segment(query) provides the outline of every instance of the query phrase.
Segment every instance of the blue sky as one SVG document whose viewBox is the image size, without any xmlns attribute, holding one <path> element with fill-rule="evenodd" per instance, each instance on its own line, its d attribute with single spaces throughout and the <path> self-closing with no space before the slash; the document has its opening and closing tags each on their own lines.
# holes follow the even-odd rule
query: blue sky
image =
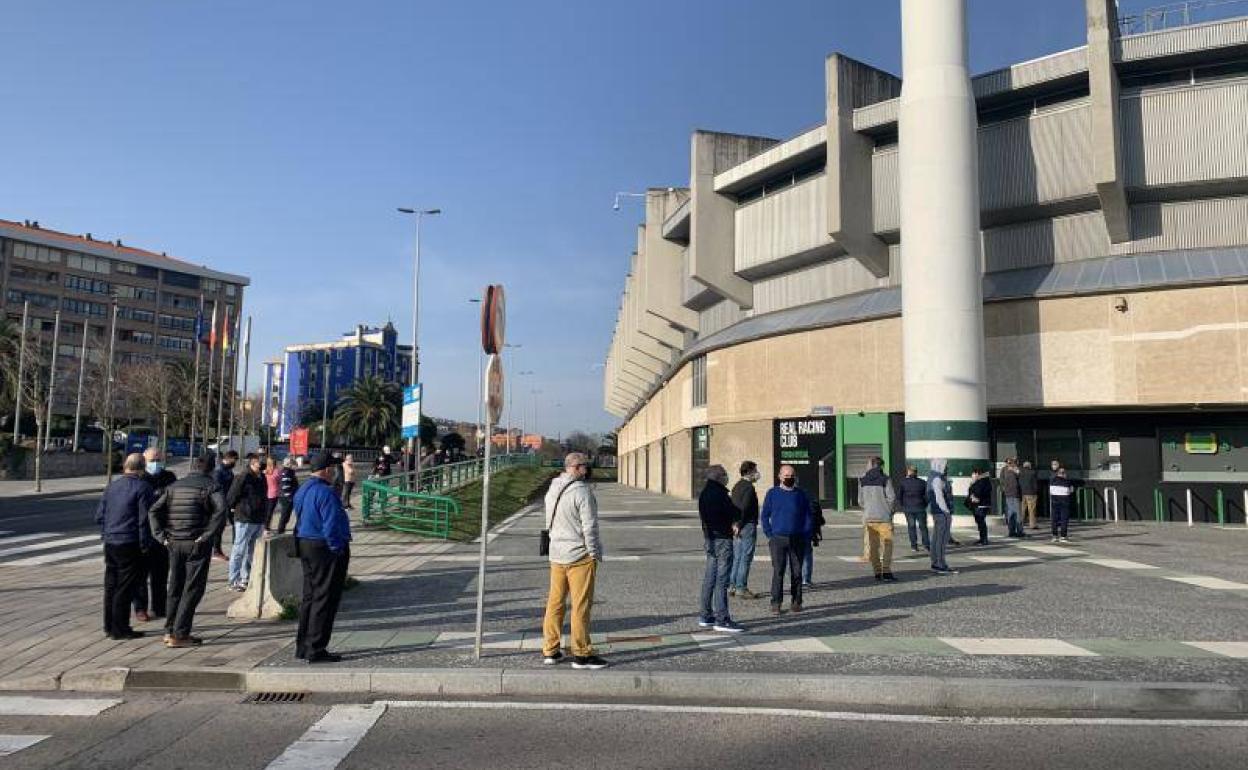
<svg viewBox="0 0 1248 770">
<path fill-rule="evenodd" d="M 600 371 L 641 209 L 636 203 L 612 212 L 614 192 L 687 183 L 689 134 L 696 127 L 787 138 L 823 120 L 823 58 L 835 50 L 895 72 L 900 70 L 899 3 L 831 0 L 567 2 L 476 2 L 165 0 L 27 2 L 5 7 L 0 219 L 37 219 L 46 226 L 149 248 L 252 277 L 245 310 L 256 318 L 252 368 L 287 344 L 327 339 L 363 323 L 395 322 L 405 339 L 410 333 L 412 220 L 393 211 L 399 204 L 443 208 L 443 216 L 426 221 L 422 275 L 422 363 L 429 413 L 475 419 L 478 335 L 475 298 L 486 283 L 503 283 L 508 291 L 508 338 L 524 346 L 507 359 L 507 371 L 534 370 L 515 385 L 516 400 L 547 433 L 612 429 L 616 420 L 601 410 Z M 1083 44 L 1083 0 L 971 0 L 972 63 L 976 72 Z"/>
</svg>

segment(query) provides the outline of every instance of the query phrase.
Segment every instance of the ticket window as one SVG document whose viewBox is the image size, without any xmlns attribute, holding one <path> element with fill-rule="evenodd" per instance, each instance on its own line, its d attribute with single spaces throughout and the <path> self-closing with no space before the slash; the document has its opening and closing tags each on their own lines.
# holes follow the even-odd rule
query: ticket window
<svg viewBox="0 0 1248 770">
<path fill-rule="evenodd" d="M 845 467 L 846 503 L 847 508 L 860 508 L 859 487 L 859 481 L 870 467 L 870 460 L 875 457 L 883 457 L 883 446 L 879 444 L 846 444 L 844 448 L 845 456 Z"/>
</svg>

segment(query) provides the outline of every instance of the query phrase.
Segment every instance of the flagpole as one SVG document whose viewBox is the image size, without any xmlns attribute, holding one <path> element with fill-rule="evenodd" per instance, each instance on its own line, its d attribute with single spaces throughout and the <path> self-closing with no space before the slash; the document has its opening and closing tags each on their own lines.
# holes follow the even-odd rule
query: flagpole
<svg viewBox="0 0 1248 770">
<path fill-rule="evenodd" d="M 218 397 L 218 409 L 216 419 L 216 436 L 218 440 L 218 451 L 221 447 L 220 441 L 222 432 L 225 403 L 225 393 L 224 389 L 225 383 L 226 357 L 229 345 L 229 337 L 228 333 L 229 323 L 229 313 L 227 309 L 223 325 L 223 332 L 220 379 Z"/>
<path fill-rule="evenodd" d="M 244 365 L 242 383 L 242 397 L 240 401 L 239 416 L 240 426 L 244 439 L 248 434 L 247 426 L 249 421 L 245 419 L 241 412 L 247 404 L 246 392 L 249 373 L 250 344 L 252 317 L 248 316 L 245 330 L 242 338 L 243 342 Z M 254 405 L 252 405 L 252 411 L 254 415 Z M 233 410 L 231 415 L 233 419 Z"/>
<path fill-rule="evenodd" d="M 241 400 L 237 398 L 238 388 L 238 357 L 236 344 L 236 351 L 231 364 L 231 381 L 228 435 L 232 446 L 234 437 L 235 419 L 237 412 L 236 403 L 241 410 Z M 242 323 L 241 314 L 236 319 L 234 339 L 238 339 Z M 242 446 L 243 442 L 241 440 L 238 445 Z"/>
<path fill-rule="evenodd" d="M 61 321 L 61 312 L 59 309 L 55 312 L 54 329 L 49 369 L 48 400 L 44 432 L 43 452 L 50 452 L 50 437 L 56 376 L 56 370 L 59 342 L 59 336 Z M 38 449 L 38 439 L 35 447 Z"/>
<path fill-rule="evenodd" d="M 209 366 L 205 387 L 206 392 L 203 425 L 203 440 L 206 448 L 208 438 L 207 434 L 211 423 L 212 388 L 215 360 L 214 353 L 216 341 L 216 324 L 218 303 L 214 300 L 213 310 L 210 324 L 208 360 Z"/>
<path fill-rule="evenodd" d="M 22 331 L 21 341 L 19 349 L 19 360 L 17 386 L 15 394 L 15 411 L 13 437 L 14 446 L 18 445 L 21 413 L 22 393 L 24 381 L 24 371 L 26 346 L 28 331 L 29 299 L 23 302 Z"/>
<path fill-rule="evenodd" d="M 204 297 L 201 293 L 199 307 L 195 324 L 195 355 L 193 381 L 192 389 L 194 393 L 191 404 L 191 416 L 188 446 L 188 460 L 193 462 L 195 455 L 194 446 L 199 396 L 198 388 L 203 331 L 202 327 L 203 318 Z"/>
<path fill-rule="evenodd" d="M 82 344 L 80 352 L 80 366 L 74 424 L 74 429 L 72 451 L 75 453 L 79 451 L 79 446 L 81 415 L 83 391 L 87 358 L 88 331 L 90 326 L 89 322 L 84 321 Z"/>
</svg>

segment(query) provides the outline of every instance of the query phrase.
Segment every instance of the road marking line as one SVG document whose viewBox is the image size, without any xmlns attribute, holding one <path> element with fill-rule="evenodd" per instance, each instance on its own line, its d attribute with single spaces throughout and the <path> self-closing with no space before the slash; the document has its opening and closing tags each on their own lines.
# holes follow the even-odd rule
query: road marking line
<svg viewBox="0 0 1248 770">
<path fill-rule="evenodd" d="M 386 711 L 385 703 L 375 703 L 370 705 L 335 705 L 317 722 L 268 766 L 272 770 L 333 770 L 346 758 Z"/>
<path fill-rule="evenodd" d="M 939 640 L 967 654 L 974 655 L 1095 657 L 1099 656 L 1095 653 L 1058 639 L 1010 638 L 954 638 L 940 637 Z"/>
<path fill-rule="evenodd" d="M 752 652 L 814 653 L 829 653 L 833 651 L 819 639 L 815 637 L 774 637 L 760 636 L 754 637 L 748 636 L 740 639 L 740 646 L 746 650 Z"/>
<path fill-rule="evenodd" d="M 1114 569 L 1127 570 L 1148 570 L 1159 569 L 1155 566 L 1123 559 L 1098 558 L 1096 559 L 1090 558 L 1079 561 Z"/>
<path fill-rule="evenodd" d="M 739 650 L 740 646 L 736 637 L 720 633 L 714 633 L 708 632 L 693 633 L 689 635 L 695 643 L 703 650 L 714 650 L 728 648 Z"/>
<path fill-rule="evenodd" d="M 1210 589 L 1219 590 L 1248 590 L 1248 584 L 1238 583 L 1214 577 L 1200 576 L 1163 576 L 1164 579 Z"/>
<path fill-rule="evenodd" d="M 63 533 L 55 532 L 40 533 L 0 538 L 0 546 L 6 546 L 18 543 L 57 537 L 61 537 Z M 5 531 L 4 535 L 12 534 Z"/>
<path fill-rule="evenodd" d="M 1062 555 L 1066 556 L 1071 555 L 1085 555 L 1085 552 L 1063 546 L 1053 545 L 1033 545 L 1017 544 L 1017 547 L 1032 551 L 1049 555 Z"/>
<path fill-rule="evenodd" d="M 99 534 L 93 534 L 31 544 L 12 548 L 0 549 L 0 557 L 49 549 L 91 541 L 101 542 Z"/>
<path fill-rule="evenodd" d="M 50 737 L 49 735 L 0 735 L 0 757 L 7 756 L 13 754 L 30 747 Z"/>
<path fill-rule="evenodd" d="M 0 715 L 5 716 L 95 716 L 121 703 L 120 699 L 79 699 L 24 696 L 0 696 Z"/>
<path fill-rule="evenodd" d="M 25 558 L 9 562 L 0 563 L 0 566 L 34 566 L 78 559 L 90 555 L 101 555 L 102 547 L 98 543 L 85 547 L 68 551 L 58 552 Z"/>
<path fill-rule="evenodd" d="M 446 554 L 435 556 L 431 561 L 469 562 L 477 564 L 480 560 L 480 555 L 458 554 Z M 503 555 L 490 555 L 486 557 L 488 562 L 499 562 L 504 560 Z"/>
<path fill-rule="evenodd" d="M 1037 561 L 1040 557 L 1023 555 L 973 555 L 968 558 L 974 561 L 982 563 L 991 564 L 999 563 L 1003 564 L 1008 563 L 1019 563 Z"/>
<path fill-rule="evenodd" d="M 832 721 L 978 725 L 987 726 L 1135 726 L 1189 728 L 1194 727 L 1229 727 L 1237 729 L 1248 727 L 1248 720 L 1122 718 L 1004 717 L 946 716 L 914 714 L 863 713 L 784 708 L 674 705 L 616 703 L 561 703 L 470 701 L 404 701 L 389 700 L 374 702 L 387 707 L 402 708 L 492 710 L 631 712 L 666 714 L 698 714 L 773 717 L 794 717 Z"/>
<path fill-rule="evenodd" d="M 1229 657 L 1239 659 L 1248 659 L 1248 642 L 1183 642 L 1183 644 Z"/>
</svg>

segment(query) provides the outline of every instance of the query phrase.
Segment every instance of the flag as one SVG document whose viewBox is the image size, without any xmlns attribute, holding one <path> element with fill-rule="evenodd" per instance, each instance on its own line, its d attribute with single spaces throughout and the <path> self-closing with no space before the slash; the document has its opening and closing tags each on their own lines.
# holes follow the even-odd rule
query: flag
<svg viewBox="0 0 1248 770">
<path fill-rule="evenodd" d="M 210 349 L 215 349 L 217 341 L 216 320 L 216 306 L 215 303 L 213 308 L 208 341 Z"/>
<path fill-rule="evenodd" d="M 223 343 L 222 341 L 223 351 L 227 351 L 230 349 L 229 318 L 229 314 L 227 310 L 222 328 L 223 330 Z"/>
</svg>

